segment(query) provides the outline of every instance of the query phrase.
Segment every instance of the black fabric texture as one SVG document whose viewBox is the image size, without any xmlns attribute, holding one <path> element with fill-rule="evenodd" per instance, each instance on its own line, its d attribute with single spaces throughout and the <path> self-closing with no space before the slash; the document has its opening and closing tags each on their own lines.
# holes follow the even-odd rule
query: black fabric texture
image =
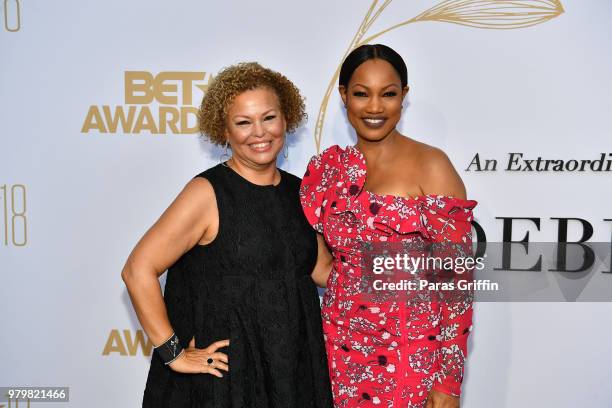
<svg viewBox="0 0 612 408">
<path fill-rule="evenodd" d="M 143 408 L 193 408 L 198 407 L 231 408 L 332 408 L 332 399 L 322 330 L 318 292 L 310 276 L 317 257 L 316 234 L 303 215 L 298 195 L 300 179 L 281 170 L 281 182 L 277 185 L 261 186 L 253 184 L 228 167 L 220 164 L 195 176 L 206 178 L 214 188 L 219 214 L 219 232 L 214 241 L 207 245 L 196 245 L 168 269 L 164 297 L 170 321 L 184 348 L 194 336 L 196 348 L 205 348 L 215 341 L 229 339 L 230 346 L 219 350 L 229 355 L 229 370 L 222 379 L 209 374 L 181 374 L 164 365 L 157 353 L 153 353 L 143 398 Z"/>
</svg>

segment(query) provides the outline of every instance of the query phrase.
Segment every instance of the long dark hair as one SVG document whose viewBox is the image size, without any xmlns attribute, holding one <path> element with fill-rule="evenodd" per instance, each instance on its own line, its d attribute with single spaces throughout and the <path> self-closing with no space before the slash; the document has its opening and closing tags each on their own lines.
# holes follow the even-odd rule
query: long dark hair
<svg viewBox="0 0 612 408">
<path fill-rule="evenodd" d="M 347 87 L 350 80 L 355 70 L 363 63 L 371 59 L 381 59 L 390 63 L 394 68 L 400 77 L 402 88 L 407 87 L 407 68 L 405 62 L 399 54 L 391 48 L 382 44 L 366 44 L 356 48 L 347 56 L 342 65 L 339 76 L 339 85 Z"/>
</svg>

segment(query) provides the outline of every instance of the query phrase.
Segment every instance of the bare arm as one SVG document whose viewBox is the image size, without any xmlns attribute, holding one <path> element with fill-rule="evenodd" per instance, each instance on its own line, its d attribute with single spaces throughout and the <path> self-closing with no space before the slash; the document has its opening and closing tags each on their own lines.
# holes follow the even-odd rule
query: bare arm
<svg viewBox="0 0 612 408">
<path fill-rule="evenodd" d="M 137 316 L 144 330 L 156 347 L 168 339 L 174 331 L 170 323 L 159 283 L 159 277 L 186 252 L 201 241 L 208 242 L 212 241 L 216 235 L 218 227 L 218 212 L 213 188 L 209 181 L 199 176 L 190 181 L 152 227 L 144 235 L 130 254 L 122 271 L 121 276 L 126 285 Z"/>
<path fill-rule="evenodd" d="M 327 280 L 329 276 L 332 267 L 333 261 L 333 257 L 330 252 L 328 248 L 324 238 L 322 234 L 317 233 L 318 250 L 317 261 L 312 273 L 311 272 L 311 276 L 314 282 L 320 287 L 326 287 Z"/>
</svg>

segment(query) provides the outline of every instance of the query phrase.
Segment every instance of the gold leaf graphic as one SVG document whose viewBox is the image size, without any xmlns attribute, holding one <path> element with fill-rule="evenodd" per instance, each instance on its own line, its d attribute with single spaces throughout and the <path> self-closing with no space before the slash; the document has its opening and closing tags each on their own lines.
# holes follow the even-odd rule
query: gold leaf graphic
<svg viewBox="0 0 612 408">
<path fill-rule="evenodd" d="M 437 5 L 412 18 L 399 23 L 366 37 L 366 35 L 373 24 L 393 0 L 385 0 L 379 6 L 379 0 L 373 0 L 330 81 L 322 100 L 317 118 L 314 135 L 316 150 L 319 154 L 326 112 L 330 97 L 335 89 L 342 62 L 352 50 L 375 39 L 392 30 L 416 22 L 435 21 L 444 22 L 485 29 L 517 29 L 531 26 L 545 22 L 562 14 L 564 10 L 560 0 L 518 0 L 512 1 L 494 0 L 444 0 Z"/>
<path fill-rule="evenodd" d="M 542 23 L 558 16 L 564 12 L 562 5 L 559 0 L 532 0 L 516 1 L 448 0 L 416 17 L 413 21 L 439 21 L 469 26 L 478 28 L 495 29 L 511 29 L 522 28 Z"/>
<path fill-rule="evenodd" d="M 329 83 L 322 101 L 320 107 L 315 127 L 315 142 L 317 154 L 319 151 L 322 132 L 329 99 L 335 87 L 335 83 L 339 75 L 340 70 L 340 66 L 339 64 Z M 358 46 L 359 42 L 363 37 L 370 26 L 380 14 L 382 10 L 377 11 L 372 17 L 372 15 L 379 0 L 374 0 L 363 19 L 355 35 L 349 45 L 341 60 L 342 62 L 346 58 L 351 51 Z M 381 7 L 383 9 L 393 0 L 386 0 Z"/>
</svg>

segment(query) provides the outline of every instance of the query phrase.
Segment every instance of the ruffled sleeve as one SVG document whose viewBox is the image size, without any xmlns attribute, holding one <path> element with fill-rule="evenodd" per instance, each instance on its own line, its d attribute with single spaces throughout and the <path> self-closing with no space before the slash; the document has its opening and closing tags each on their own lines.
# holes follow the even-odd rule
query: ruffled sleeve
<svg viewBox="0 0 612 408">
<path fill-rule="evenodd" d="M 338 178 L 341 150 L 338 145 L 334 145 L 324 151 L 320 154 L 312 157 L 308 165 L 300 186 L 300 199 L 305 216 L 309 222 L 317 232 L 323 233 L 323 216 L 325 211 L 326 201 L 326 197 Z"/>
<path fill-rule="evenodd" d="M 473 209 L 478 203 L 473 200 L 466 200 L 440 195 L 429 195 L 421 197 L 420 208 L 426 219 L 427 224 L 426 228 L 430 237 L 433 242 L 445 242 L 466 243 L 469 239 L 471 243 L 471 222 L 473 219 Z"/>
<path fill-rule="evenodd" d="M 460 396 L 465 362 L 467 356 L 467 340 L 472 328 L 473 302 L 473 293 L 466 291 L 459 291 L 459 295 L 441 302 L 441 315 L 440 331 L 441 339 L 440 362 L 440 372 L 437 380 L 432 389 L 451 395 Z M 463 257 L 471 255 L 472 238 L 471 229 L 471 222 L 473 218 L 472 209 L 477 205 L 476 201 L 453 198 L 442 196 L 429 197 L 423 208 L 427 223 L 426 227 L 432 243 L 438 243 L 435 255 L 444 258 L 452 258 Z M 456 268 L 451 278 L 455 283 L 460 279 L 470 280 L 472 270 L 460 271 Z"/>
</svg>

